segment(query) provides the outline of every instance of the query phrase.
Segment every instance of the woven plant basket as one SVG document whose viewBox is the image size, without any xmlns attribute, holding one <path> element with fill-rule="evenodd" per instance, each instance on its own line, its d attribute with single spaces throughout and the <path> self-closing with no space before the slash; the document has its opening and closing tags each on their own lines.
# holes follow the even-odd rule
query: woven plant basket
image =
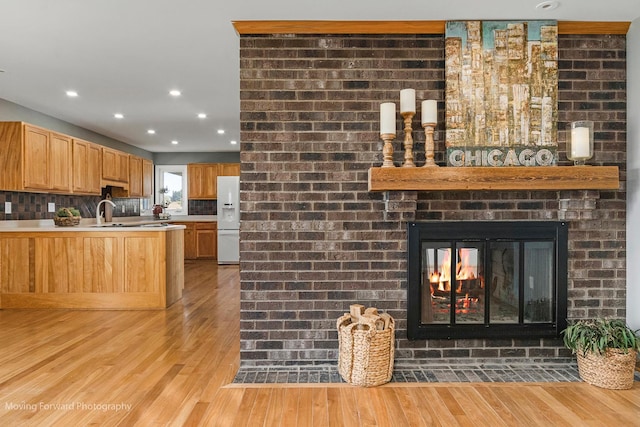
<svg viewBox="0 0 640 427">
<path fill-rule="evenodd" d="M 63 208 L 65 212 L 69 215 L 65 217 L 60 217 L 56 214 L 53 219 L 56 226 L 74 226 L 79 224 L 82 216 L 74 216 L 68 208 Z"/>
<path fill-rule="evenodd" d="M 395 321 L 386 314 L 387 326 L 381 330 L 380 321 L 365 317 L 352 318 L 351 314 L 344 314 L 337 321 L 339 344 L 339 351 L 338 370 L 341 376 L 347 383 L 365 387 L 381 385 L 390 381 L 392 376 L 394 360 L 394 338 Z"/>
<path fill-rule="evenodd" d="M 635 350 L 629 349 L 626 353 L 620 349 L 607 349 L 605 354 L 601 355 L 591 352 L 584 354 L 579 350 L 577 353 L 578 368 L 580 376 L 584 381 L 592 385 L 608 389 L 628 389 L 632 388 L 634 380 L 634 373 L 637 354 Z"/>
</svg>

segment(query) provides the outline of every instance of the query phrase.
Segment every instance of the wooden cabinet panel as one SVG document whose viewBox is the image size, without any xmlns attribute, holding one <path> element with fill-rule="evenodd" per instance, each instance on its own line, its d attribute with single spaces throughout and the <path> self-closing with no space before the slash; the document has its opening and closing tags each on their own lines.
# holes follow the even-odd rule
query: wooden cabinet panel
<svg viewBox="0 0 640 427">
<path fill-rule="evenodd" d="M 129 292 L 157 293 L 160 288 L 160 272 L 157 267 L 157 260 L 162 259 L 165 253 L 164 242 L 159 239 L 152 239 L 149 237 L 125 237 L 123 245 L 124 247 L 124 260 L 125 264 L 124 291 Z"/>
<path fill-rule="evenodd" d="M 147 159 L 142 159 L 142 183 L 143 181 L 142 190 L 142 197 L 149 197 L 153 196 L 154 165 L 152 161 Z"/>
<path fill-rule="evenodd" d="M 72 146 L 72 192 L 82 194 L 101 194 L 100 180 L 101 178 L 101 147 L 83 140 L 73 139 Z"/>
<path fill-rule="evenodd" d="M 25 189 L 34 189 L 53 190 L 57 192 L 71 192 L 71 175 L 72 153 L 71 138 L 67 136 L 29 125 L 24 125 L 24 132 L 23 169 L 24 178 L 23 182 Z"/>
<path fill-rule="evenodd" d="M 0 308 L 93 308 L 102 309 L 163 308 L 180 298 L 184 287 L 183 242 L 183 229 L 162 231 L 66 232 L 47 233 L 39 232 L 10 232 L 0 233 Z"/>
<path fill-rule="evenodd" d="M 197 252 L 196 233 L 195 222 L 171 222 L 174 224 L 179 225 L 183 225 L 186 227 L 184 231 L 184 259 L 190 260 L 197 259 Z"/>
<path fill-rule="evenodd" d="M 141 197 L 143 193 L 142 159 L 136 156 L 130 155 L 129 158 L 129 197 Z"/>
<path fill-rule="evenodd" d="M 102 159 L 102 151 L 100 146 L 95 144 L 90 143 L 88 151 L 88 158 L 89 170 L 87 176 L 87 191 L 91 194 L 101 194 Z"/>
<path fill-rule="evenodd" d="M 203 170 L 202 166 L 198 164 L 189 164 L 187 167 L 188 193 L 188 199 L 195 199 L 199 198 L 202 193 L 202 187 L 201 183 L 203 178 L 202 174 Z"/>
<path fill-rule="evenodd" d="M 102 179 L 107 183 L 113 182 L 118 183 L 128 183 L 129 177 L 129 155 L 121 151 L 105 147 L 102 147 Z"/>
<path fill-rule="evenodd" d="M 23 184 L 25 188 L 34 189 L 49 189 L 49 179 L 50 179 L 48 158 L 49 152 L 49 131 L 28 125 L 24 126 L 24 152 L 23 165 L 24 171 Z"/>
<path fill-rule="evenodd" d="M 35 240 L 28 238 L 10 238 L 0 240 L 0 290 L 4 293 L 24 293 L 33 292 L 35 286 L 30 277 L 31 266 L 34 261 L 32 247 Z M 16 256 L 16 254 L 24 254 L 27 256 Z"/>
<path fill-rule="evenodd" d="M 196 163 L 188 165 L 188 187 L 189 191 L 188 196 L 189 199 L 204 199 L 211 200 L 217 198 L 217 186 L 218 164 L 208 163 Z"/>
<path fill-rule="evenodd" d="M 124 267 L 121 259 L 123 251 L 121 238 L 111 237 L 105 237 L 103 238 L 84 238 L 83 257 L 84 271 L 83 292 L 88 293 L 113 293 L 124 292 Z M 95 262 L 95 260 L 103 260 L 103 263 Z"/>
<path fill-rule="evenodd" d="M 83 262 L 82 237 L 53 237 L 44 239 L 37 239 L 35 246 L 35 292 L 48 293 L 69 293 L 82 292 L 83 286 Z"/>
<path fill-rule="evenodd" d="M 198 222 L 196 225 L 196 233 L 197 255 L 197 259 L 217 259 L 217 224 L 212 222 Z"/>
<path fill-rule="evenodd" d="M 71 175 L 72 155 L 72 139 L 65 135 L 51 133 L 49 141 L 49 157 L 50 189 L 71 193 Z"/>
<path fill-rule="evenodd" d="M 218 164 L 218 176 L 239 176 L 240 174 L 240 163 L 222 163 Z"/>
<path fill-rule="evenodd" d="M 174 224 L 184 225 L 186 227 L 184 231 L 184 259 L 188 260 L 201 259 L 217 259 L 217 223 L 213 222 L 171 222 Z"/>
<path fill-rule="evenodd" d="M 72 146 L 72 161 L 73 167 L 72 190 L 77 193 L 83 193 L 87 190 L 88 184 L 87 182 L 90 166 L 87 161 L 89 156 L 89 143 L 81 140 L 74 139 Z"/>
<path fill-rule="evenodd" d="M 122 182 L 127 182 L 129 178 L 129 171 L 130 163 L 129 161 L 130 155 L 126 153 L 122 152 L 117 152 L 117 158 L 119 163 L 118 174 L 118 180 Z"/>
</svg>

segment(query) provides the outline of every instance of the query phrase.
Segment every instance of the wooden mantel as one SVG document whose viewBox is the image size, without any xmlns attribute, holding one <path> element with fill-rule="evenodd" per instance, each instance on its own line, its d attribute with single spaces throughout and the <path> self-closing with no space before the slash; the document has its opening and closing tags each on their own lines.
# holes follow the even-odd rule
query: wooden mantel
<svg viewBox="0 0 640 427">
<path fill-rule="evenodd" d="M 325 21 L 318 20 L 300 21 L 284 21 L 280 20 L 266 21 L 232 21 L 233 25 L 239 35 L 276 34 L 444 34 L 446 21 L 441 20 L 427 21 Z M 558 21 L 558 34 L 627 34 L 631 22 L 616 21 L 612 22 L 574 21 Z"/>
<path fill-rule="evenodd" d="M 369 191 L 409 190 L 422 191 L 455 191 L 478 190 L 619 190 L 619 170 L 617 166 L 541 166 L 537 167 L 417 167 L 410 168 L 400 167 L 383 168 L 379 167 L 370 168 L 368 177 Z"/>
</svg>

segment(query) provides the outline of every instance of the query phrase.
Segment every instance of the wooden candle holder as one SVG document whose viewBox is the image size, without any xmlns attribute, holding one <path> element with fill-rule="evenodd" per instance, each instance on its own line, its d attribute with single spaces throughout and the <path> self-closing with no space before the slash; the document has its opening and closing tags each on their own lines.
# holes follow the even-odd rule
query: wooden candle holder
<svg viewBox="0 0 640 427">
<path fill-rule="evenodd" d="M 393 155 L 394 151 L 393 147 L 392 142 L 395 138 L 396 134 L 381 134 L 381 138 L 384 142 L 383 149 L 383 161 L 382 168 L 395 167 L 393 160 Z"/>
<path fill-rule="evenodd" d="M 425 135 L 425 163 L 422 167 L 438 167 L 434 160 L 434 131 L 436 124 L 434 123 L 423 123 L 422 125 L 424 129 Z"/>
<path fill-rule="evenodd" d="M 412 112 L 404 112 L 401 113 L 404 120 L 404 130 L 405 134 L 404 143 L 404 147 L 405 151 L 403 167 L 415 167 L 413 152 L 412 125 L 411 125 L 412 119 L 416 113 Z"/>
</svg>

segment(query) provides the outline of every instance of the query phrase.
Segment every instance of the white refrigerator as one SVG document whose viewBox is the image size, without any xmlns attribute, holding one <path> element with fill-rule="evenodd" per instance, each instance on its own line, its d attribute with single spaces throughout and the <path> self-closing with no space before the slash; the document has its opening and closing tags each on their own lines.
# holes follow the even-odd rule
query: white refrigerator
<svg viewBox="0 0 640 427">
<path fill-rule="evenodd" d="M 218 264 L 239 264 L 239 236 L 240 214 L 239 198 L 240 194 L 239 187 L 239 176 L 218 176 L 217 181 L 217 228 Z"/>
</svg>

